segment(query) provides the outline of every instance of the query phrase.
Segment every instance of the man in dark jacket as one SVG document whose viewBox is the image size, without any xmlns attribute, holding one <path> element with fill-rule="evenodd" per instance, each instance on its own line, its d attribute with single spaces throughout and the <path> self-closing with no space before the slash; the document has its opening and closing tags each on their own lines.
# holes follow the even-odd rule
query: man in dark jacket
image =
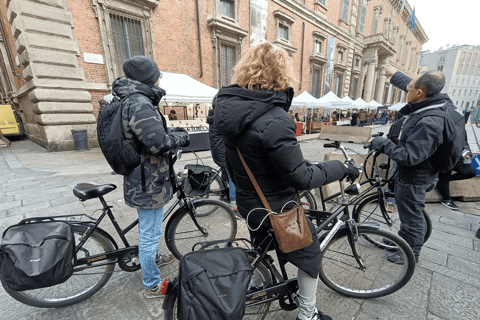
<svg viewBox="0 0 480 320">
<path fill-rule="evenodd" d="M 352 126 L 356 126 L 357 124 L 357 122 L 358 114 L 356 110 L 352 113 L 351 118 L 351 123 L 350 125 Z"/>
<path fill-rule="evenodd" d="M 170 176 L 168 151 L 187 145 L 189 141 L 187 132 L 177 132 L 167 133 L 166 120 L 155 107 L 165 94 L 164 90 L 155 85 L 161 74 L 155 61 L 148 57 L 142 56 L 135 56 L 125 62 L 123 68 L 125 76 L 115 80 L 113 84 L 113 91 L 120 99 L 125 98 L 122 103 L 122 120 L 124 132 L 127 139 L 134 141 L 145 149 L 144 172 L 146 183 L 142 184 L 142 166 L 140 165 L 124 178 L 124 196 L 126 204 L 137 209 L 139 217 L 139 256 L 145 289 L 144 297 L 149 298 L 161 297 L 160 272 L 157 266 L 173 262 L 174 258 L 171 254 L 161 256 L 157 251 L 157 247 L 161 234 L 163 215 L 163 207 L 172 197 L 172 186 L 169 180 Z"/>
<path fill-rule="evenodd" d="M 375 137 L 372 142 L 372 149 L 385 153 L 397 163 L 398 169 L 397 179 L 395 183 L 395 198 L 401 223 L 399 235 L 405 239 L 414 252 L 417 262 L 422 247 L 425 233 L 425 224 L 422 212 L 425 206 L 425 199 L 426 193 L 434 188 L 438 180 L 438 171 L 431 165 L 429 160 L 443 142 L 444 118 L 436 116 L 421 115 L 433 108 L 444 110 L 453 104 L 446 94 L 440 94 L 446 81 L 443 73 L 436 71 L 428 71 L 419 75 L 414 80 L 390 66 L 385 66 L 385 76 L 392 76 L 390 83 L 407 92 L 407 98 L 408 104 L 399 111 L 406 116 L 400 120 L 401 126 L 396 125 L 399 129 L 398 145 L 385 137 Z M 388 257 L 389 261 L 399 264 L 403 264 L 403 254 L 395 253 Z"/>
</svg>

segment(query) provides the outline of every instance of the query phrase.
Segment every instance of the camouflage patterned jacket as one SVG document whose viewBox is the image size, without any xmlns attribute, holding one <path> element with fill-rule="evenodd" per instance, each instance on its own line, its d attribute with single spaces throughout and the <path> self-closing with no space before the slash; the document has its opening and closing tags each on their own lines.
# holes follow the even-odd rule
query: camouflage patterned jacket
<svg viewBox="0 0 480 320">
<path fill-rule="evenodd" d="M 129 94 L 136 92 L 140 94 L 129 95 L 122 103 L 123 110 L 122 114 L 123 128 L 127 139 L 139 141 L 146 149 L 145 169 L 146 191 L 142 191 L 141 176 L 141 165 L 134 169 L 128 176 L 124 176 L 124 196 L 126 204 L 137 209 L 147 210 L 156 209 L 164 206 L 172 197 L 172 189 L 169 172 L 169 158 L 162 155 L 167 151 L 181 147 L 188 139 L 188 133 L 179 132 L 167 133 L 166 120 L 155 107 L 165 94 L 164 90 L 157 86 L 150 87 L 142 83 L 123 76 L 113 82 L 113 92 L 121 99 Z"/>
</svg>

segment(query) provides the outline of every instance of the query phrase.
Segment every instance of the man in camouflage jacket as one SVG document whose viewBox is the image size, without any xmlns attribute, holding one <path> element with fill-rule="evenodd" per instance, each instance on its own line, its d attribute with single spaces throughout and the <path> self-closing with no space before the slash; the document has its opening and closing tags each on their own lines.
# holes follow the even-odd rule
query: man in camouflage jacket
<svg viewBox="0 0 480 320">
<path fill-rule="evenodd" d="M 142 191 L 141 166 L 136 167 L 129 175 L 124 177 L 124 196 L 126 204 L 137 209 L 139 216 L 139 257 L 142 268 L 143 280 L 146 289 L 144 295 L 147 299 L 161 296 L 160 287 L 160 272 L 157 265 L 162 265 L 173 261 L 173 255 L 158 255 L 157 250 L 158 242 L 161 236 L 161 230 L 163 215 L 163 207 L 172 197 L 172 188 L 169 172 L 169 157 L 164 153 L 189 144 L 188 133 L 184 132 L 168 132 L 165 119 L 156 108 L 162 97 L 166 94 L 164 90 L 155 85 L 161 74 L 157 65 L 152 59 L 144 56 L 136 56 L 124 62 L 123 69 L 126 76 L 116 79 L 113 84 L 113 91 L 120 99 L 125 98 L 122 103 L 122 118 L 124 132 L 127 139 L 133 140 L 145 150 L 144 168 L 145 172 L 145 191 Z"/>
</svg>

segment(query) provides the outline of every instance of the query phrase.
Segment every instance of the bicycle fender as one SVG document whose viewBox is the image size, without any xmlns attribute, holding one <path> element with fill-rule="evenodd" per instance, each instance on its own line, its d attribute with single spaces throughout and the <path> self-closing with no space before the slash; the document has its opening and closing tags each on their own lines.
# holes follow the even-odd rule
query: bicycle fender
<svg viewBox="0 0 480 320">
<path fill-rule="evenodd" d="M 106 238 L 114 245 L 116 251 L 117 250 L 119 249 L 118 245 L 112 236 L 107 232 L 99 227 L 95 228 L 95 231 L 99 233 Z M 79 224 L 75 224 L 79 226 L 84 226 L 88 228 L 90 226 L 94 224 L 85 224 L 81 223 Z"/>
<path fill-rule="evenodd" d="M 168 285 L 164 300 L 162 304 L 162 309 L 165 310 L 167 309 L 170 304 L 170 302 L 173 298 L 173 300 L 177 299 L 178 293 L 178 281 L 176 277 L 172 282 Z"/>
</svg>

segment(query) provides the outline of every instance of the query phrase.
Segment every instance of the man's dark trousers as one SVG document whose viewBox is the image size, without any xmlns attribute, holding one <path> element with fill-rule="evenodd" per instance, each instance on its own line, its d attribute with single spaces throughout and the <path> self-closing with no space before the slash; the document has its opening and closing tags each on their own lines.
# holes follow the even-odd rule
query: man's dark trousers
<svg viewBox="0 0 480 320">
<path fill-rule="evenodd" d="M 434 177 L 426 181 L 404 181 L 397 176 L 395 183 L 395 199 L 399 216 L 401 222 L 400 229 L 398 233 L 410 246 L 417 257 L 419 255 L 424 242 L 425 233 L 426 227 L 424 219 L 423 211 L 425 207 L 425 203 L 426 193 L 432 190 L 436 185 L 438 178 Z"/>
</svg>

